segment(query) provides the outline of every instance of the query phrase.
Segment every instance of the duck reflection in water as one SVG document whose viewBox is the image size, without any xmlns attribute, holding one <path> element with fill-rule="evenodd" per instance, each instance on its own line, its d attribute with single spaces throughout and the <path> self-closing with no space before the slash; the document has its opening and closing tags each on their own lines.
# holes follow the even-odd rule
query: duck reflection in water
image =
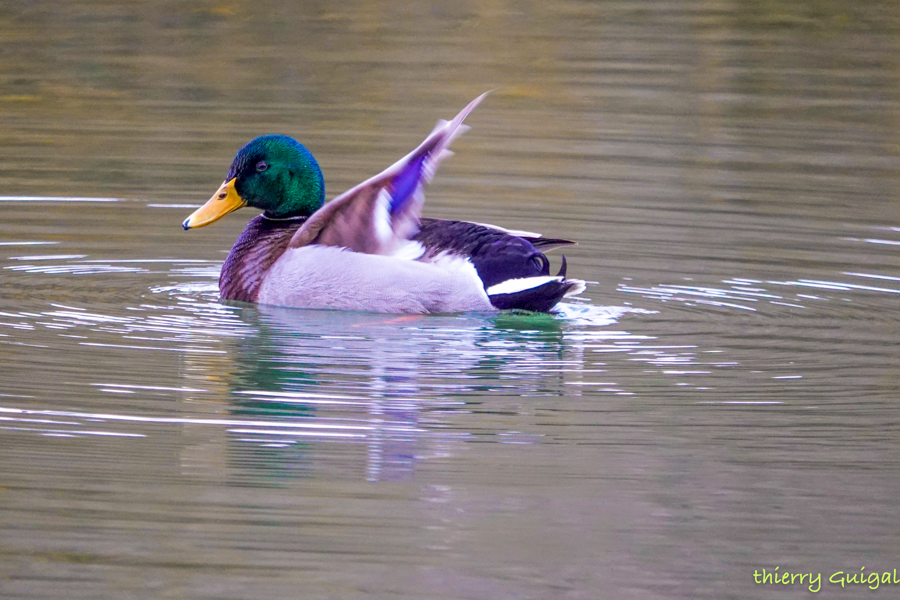
<svg viewBox="0 0 900 600">
<path fill-rule="evenodd" d="M 453 447 L 476 433 L 453 425 L 455 415 L 490 411 L 489 397 L 558 395 L 564 386 L 562 365 L 581 365 L 581 350 L 565 345 L 566 323 L 555 316 L 539 314 L 403 316 L 335 311 L 307 311 L 258 305 L 240 308 L 240 316 L 254 334 L 241 338 L 228 382 L 233 400 L 231 411 L 238 418 L 266 425 L 230 430 L 229 454 L 234 465 L 251 470 L 253 479 L 308 476 L 321 469 L 374 480 L 407 480 L 412 478 L 418 461 L 454 453 Z"/>
</svg>

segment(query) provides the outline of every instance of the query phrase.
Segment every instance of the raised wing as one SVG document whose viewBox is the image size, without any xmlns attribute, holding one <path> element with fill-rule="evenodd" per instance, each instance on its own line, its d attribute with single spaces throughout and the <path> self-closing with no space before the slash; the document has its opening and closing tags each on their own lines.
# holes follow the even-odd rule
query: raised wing
<svg viewBox="0 0 900 600">
<path fill-rule="evenodd" d="M 421 209 L 424 202 L 424 185 L 430 182 L 441 160 L 452 154 L 448 148 L 454 139 L 469 128 L 462 123 L 468 115 L 485 97 L 487 92 L 473 100 L 451 121 L 440 121 L 435 128 L 419 146 L 405 157 L 379 174 L 359 184 L 328 203 L 309 218 L 293 237 L 289 247 L 295 248 L 311 244 L 345 247 L 351 251 L 374 254 L 391 254 L 396 252 L 418 232 Z"/>
</svg>

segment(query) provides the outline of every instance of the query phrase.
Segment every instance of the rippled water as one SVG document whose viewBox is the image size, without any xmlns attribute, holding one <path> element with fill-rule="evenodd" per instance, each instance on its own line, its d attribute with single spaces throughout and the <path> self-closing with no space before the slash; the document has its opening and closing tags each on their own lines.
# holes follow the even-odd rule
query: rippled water
<svg viewBox="0 0 900 600">
<path fill-rule="evenodd" d="M 893 3 L 588 3 L 454 5 L 357 3 L 311 7 L 242 3 L 19 3 L 1 9 L 0 124 L 0 538 L 0 595 L 4 598 L 805 598 L 807 585 L 754 584 L 754 571 L 823 573 L 821 590 L 835 597 L 893 596 L 898 586 L 828 583 L 832 573 L 898 569 L 900 263 L 897 16 Z M 216 189 L 237 147 L 258 133 L 283 132 L 299 137 L 322 162 L 330 197 L 384 167 L 413 147 L 434 124 L 486 89 L 494 89 L 428 191 L 427 216 L 469 219 L 579 240 L 567 253 L 570 274 L 594 282 L 556 315 L 404 316 L 293 310 L 219 302 L 216 281 L 221 261 L 250 214 L 242 211 L 209 228 L 184 233 L 180 221 Z"/>
</svg>

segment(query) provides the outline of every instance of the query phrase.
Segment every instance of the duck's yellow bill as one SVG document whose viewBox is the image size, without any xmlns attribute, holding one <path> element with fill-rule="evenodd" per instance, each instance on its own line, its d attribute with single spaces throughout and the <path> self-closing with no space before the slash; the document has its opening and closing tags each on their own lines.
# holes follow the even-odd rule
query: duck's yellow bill
<svg viewBox="0 0 900 600">
<path fill-rule="evenodd" d="M 183 228 L 186 230 L 207 225 L 246 205 L 245 201 L 239 195 L 235 188 L 235 178 L 224 182 L 221 186 L 204 205 L 191 214 L 183 223 Z"/>
</svg>

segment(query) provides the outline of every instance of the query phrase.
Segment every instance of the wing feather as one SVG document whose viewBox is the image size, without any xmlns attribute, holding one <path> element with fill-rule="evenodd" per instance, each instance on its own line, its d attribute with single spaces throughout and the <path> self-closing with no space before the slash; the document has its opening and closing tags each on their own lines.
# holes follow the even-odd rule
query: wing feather
<svg viewBox="0 0 900 600">
<path fill-rule="evenodd" d="M 468 115 L 485 97 L 486 93 L 473 100 L 451 121 L 441 121 L 419 146 L 409 154 L 377 175 L 359 184 L 332 200 L 310 217 L 291 239 L 290 248 L 296 248 L 310 244 L 346 247 L 352 251 L 374 254 L 392 254 L 418 232 L 421 210 L 424 200 L 424 187 L 432 178 L 441 160 L 451 154 L 448 147 L 454 139 L 469 128 L 462 123 Z"/>
</svg>

